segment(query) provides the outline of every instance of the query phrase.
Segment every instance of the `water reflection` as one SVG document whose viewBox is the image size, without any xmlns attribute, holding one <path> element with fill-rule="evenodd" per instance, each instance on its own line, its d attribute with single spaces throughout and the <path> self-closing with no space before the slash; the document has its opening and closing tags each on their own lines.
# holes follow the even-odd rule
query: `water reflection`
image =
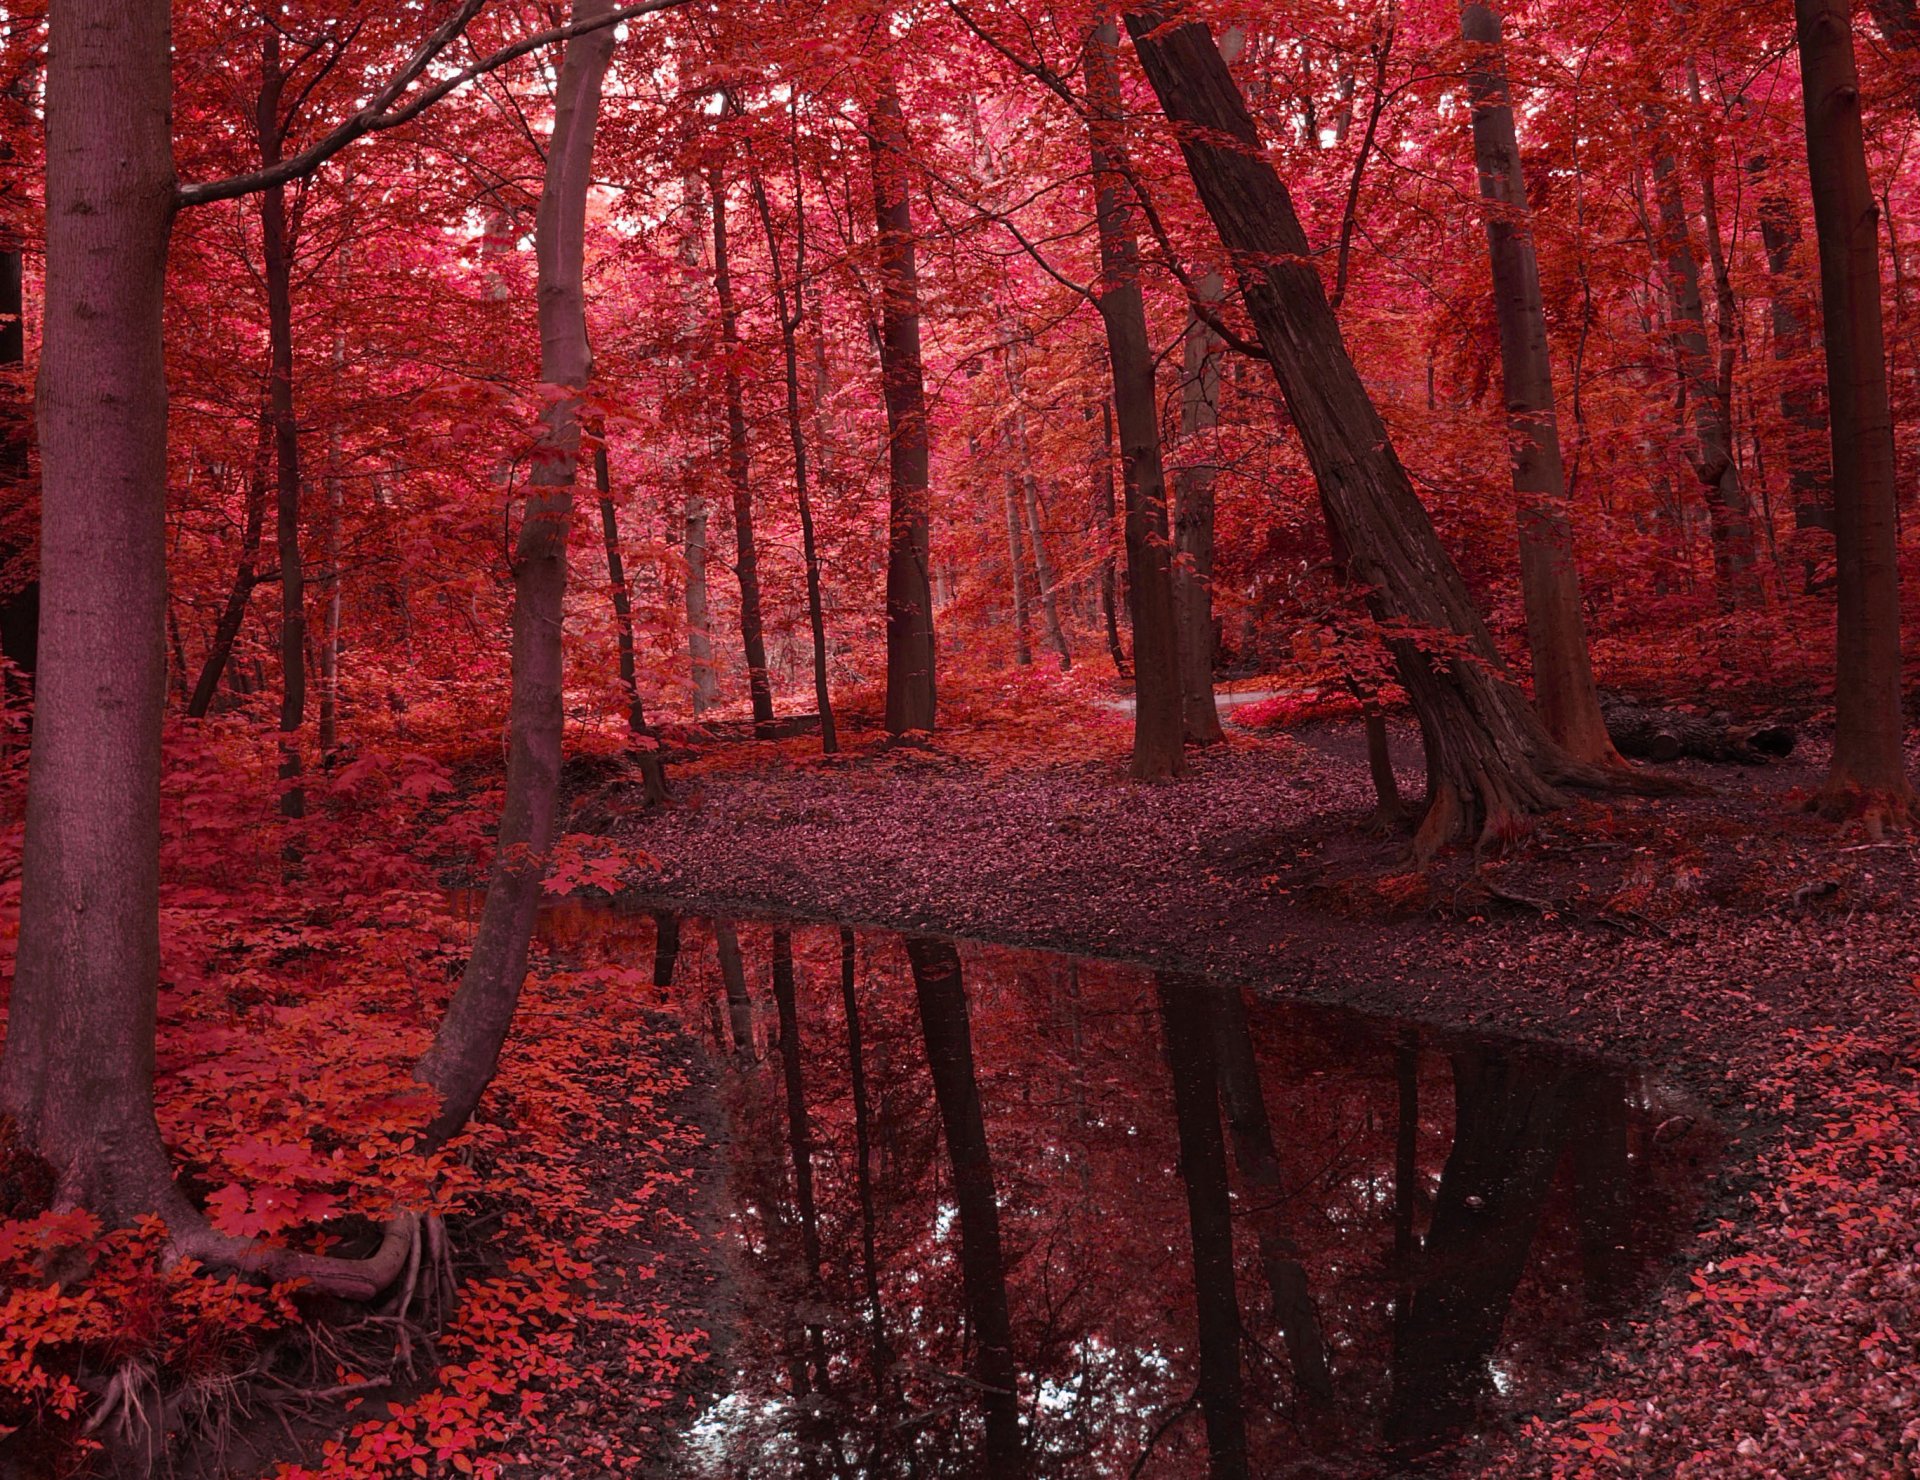
<svg viewBox="0 0 1920 1480">
<path fill-rule="evenodd" d="M 666 1465 L 678 1477 L 1223 1477 L 1395 1473 L 1472 1427 L 1489 1408 L 1558 1395 L 1557 1359 L 1630 1298 L 1691 1216 L 1711 1138 L 1620 1067 L 1510 1042 L 1429 1033 L 1322 1009 L 1262 1003 L 1218 982 L 873 931 L 689 920 L 569 908 L 547 917 L 548 946 L 581 963 L 654 961 L 654 983 L 719 1064 L 727 1172 L 719 1266 L 733 1313 L 715 1332 L 717 1386 Z"/>
</svg>

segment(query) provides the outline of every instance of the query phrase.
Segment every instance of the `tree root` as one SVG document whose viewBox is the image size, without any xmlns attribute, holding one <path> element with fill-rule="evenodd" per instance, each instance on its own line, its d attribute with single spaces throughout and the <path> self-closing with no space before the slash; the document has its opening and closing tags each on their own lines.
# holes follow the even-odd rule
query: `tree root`
<svg viewBox="0 0 1920 1480">
<path fill-rule="evenodd" d="M 1843 777 L 1831 778 L 1806 804 L 1806 810 L 1828 821 L 1850 824 L 1858 822 L 1871 842 L 1881 842 L 1890 831 L 1901 831 L 1920 822 L 1920 798 L 1910 786 L 1904 783 L 1896 787 L 1869 787 Z"/>
<path fill-rule="evenodd" d="M 400 1279 L 411 1265 L 418 1266 L 422 1219 L 416 1214 L 402 1214 L 383 1225 L 381 1243 L 371 1256 L 355 1259 L 313 1254 L 262 1244 L 256 1240 L 220 1234 L 196 1211 L 186 1218 L 167 1218 L 172 1237 L 168 1252 L 169 1263 L 191 1259 L 203 1265 L 258 1277 L 276 1283 L 301 1281 L 311 1288 L 351 1300 L 371 1301 Z"/>
</svg>

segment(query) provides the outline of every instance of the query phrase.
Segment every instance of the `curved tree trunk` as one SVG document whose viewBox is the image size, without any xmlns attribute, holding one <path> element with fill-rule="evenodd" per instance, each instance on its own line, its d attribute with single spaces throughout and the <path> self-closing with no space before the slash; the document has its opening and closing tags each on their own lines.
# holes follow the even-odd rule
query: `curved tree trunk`
<svg viewBox="0 0 1920 1480">
<path fill-rule="evenodd" d="M 1216 467 L 1208 460 L 1183 465 L 1176 478 L 1174 596 L 1179 639 L 1184 734 L 1188 742 L 1211 745 L 1224 739 L 1213 688 L 1215 645 L 1212 580 Z M 1185 333 L 1181 420 L 1181 437 L 1190 444 L 1210 438 L 1218 423 L 1220 388 L 1219 357 L 1224 344 L 1196 312 L 1190 309 Z M 1224 299 L 1224 284 L 1218 272 L 1208 272 L 1198 283 L 1199 296 L 1214 304 Z"/>
<path fill-rule="evenodd" d="M 435 1140 L 449 1139 L 464 1125 L 493 1075 L 525 977 L 528 950 L 554 835 L 562 741 L 563 626 L 567 568 L 567 536 L 578 469 L 581 401 L 591 373 L 583 283 L 585 217 L 602 84 L 614 48 L 614 29 L 604 26 L 568 41 L 555 96 L 554 122 L 536 225 L 541 376 L 555 394 L 534 461 L 513 565 L 512 684 L 505 791 L 491 877 L 467 969 L 418 1074 L 443 1097 L 428 1134 Z M 612 8 L 612 0 L 574 0 L 573 18 L 585 22 Z"/>
<path fill-rule="evenodd" d="M 1860 815 L 1872 832 L 1909 820 L 1916 800 L 1904 764 L 1895 458 L 1883 331 L 1878 243 L 1879 211 L 1866 167 L 1849 0 L 1795 0 L 1808 152 L 1820 260 L 1833 476 L 1837 580 L 1836 725 L 1832 766 L 1815 804 L 1828 815 Z"/>
<path fill-rule="evenodd" d="M 272 417 L 264 411 L 259 419 L 254 463 L 248 478 L 241 547 L 235 575 L 186 709 L 188 718 L 202 718 L 208 713 L 244 619 L 252 593 L 260 578 L 255 566 L 261 545 L 267 489 L 267 472 L 272 448 L 273 430 Z"/>
<path fill-rule="evenodd" d="M 1120 437 L 1128 579 L 1127 596 L 1133 634 L 1135 709 L 1131 775 L 1136 779 L 1160 779 L 1184 774 L 1181 677 L 1173 591 L 1172 556 L 1154 380 L 1154 359 L 1145 316 L 1129 187 L 1124 178 L 1123 106 L 1116 65 L 1117 31 L 1109 19 L 1091 30 L 1083 50 L 1101 257 L 1099 308 L 1105 326 Z"/>
<path fill-rule="evenodd" d="M 641 771 L 644 801 L 652 805 L 666 802 L 670 797 L 664 766 L 657 748 L 648 748 L 651 740 L 638 687 L 631 600 L 621 549 L 616 505 L 613 498 L 609 458 L 603 421 L 593 428 L 593 464 L 604 549 L 608 566 L 609 589 L 616 629 L 618 672 L 628 700 L 628 726 L 630 735 L 644 738 L 645 744 L 633 754 Z"/>
<path fill-rule="evenodd" d="M 18 948 L 0 1079 L 0 1107 L 55 1172 L 57 1206 L 85 1205 L 112 1224 L 177 1201 L 154 1116 L 152 1086 L 159 945 L 159 816 L 161 727 L 165 688 L 165 513 L 167 390 L 162 350 L 163 285 L 175 187 L 170 134 L 169 7 L 165 0 L 65 0 L 51 11 L 46 88 L 45 323 L 38 400 L 43 498 L 41 533 L 42 610 L 23 860 Z"/>
<path fill-rule="evenodd" d="M 869 114 L 868 126 L 880 259 L 881 308 L 880 354 L 889 437 L 889 534 L 886 588 L 887 677 L 886 726 L 891 736 L 934 730 L 936 709 L 935 646 L 930 568 L 929 518 L 930 455 L 921 354 L 917 267 L 907 177 L 909 138 L 899 94 L 890 84 L 883 89 Z"/>
<path fill-rule="evenodd" d="M 1318 481 L 1328 520 L 1347 553 L 1353 578 L 1368 587 L 1375 617 L 1400 634 L 1389 637 L 1399 676 L 1426 734 L 1433 794 L 1415 846 L 1423 857 L 1457 834 L 1496 839 L 1523 828 L 1525 815 L 1557 804 L 1556 779 L 1600 782 L 1599 772 L 1579 765 L 1553 744 L 1528 704 L 1506 678 L 1484 623 L 1393 450 L 1389 435 L 1347 353 L 1289 194 L 1261 151 L 1256 126 L 1208 30 L 1197 22 L 1163 27 L 1152 12 L 1133 12 L 1127 21 L 1151 84 L 1174 125 L 1194 183 L 1233 260 L 1247 303 Z"/>
<path fill-rule="evenodd" d="M 1599 765 L 1620 763 L 1602 717 L 1589 655 L 1557 421 L 1544 308 L 1529 207 L 1507 81 L 1499 15 L 1477 0 L 1462 8 L 1462 34 L 1471 49 L 1468 77 L 1479 188 L 1490 207 L 1486 225 L 1499 330 L 1519 542 L 1521 580 L 1537 711 L 1550 736 L 1577 760 Z"/>
</svg>

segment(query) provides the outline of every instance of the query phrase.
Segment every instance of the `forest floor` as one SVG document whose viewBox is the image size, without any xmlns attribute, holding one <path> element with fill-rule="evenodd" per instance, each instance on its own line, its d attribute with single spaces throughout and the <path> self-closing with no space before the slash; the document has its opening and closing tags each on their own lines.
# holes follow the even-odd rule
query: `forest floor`
<svg viewBox="0 0 1920 1480">
<path fill-rule="evenodd" d="M 1415 872 L 1404 840 L 1366 831 L 1373 800 L 1357 724 L 1331 721 L 1266 735 L 1231 728 L 1227 744 L 1191 753 L 1192 774 L 1177 783 L 1141 786 L 1125 779 L 1126 723 L 1112 722 L 1092 762 L 958 732 L 925 749 L 856 741 L 844 757 L 820 758 L 810 737 L 725 745 L 679 771 L 676 802 L 648 812 L 604 764 L 577 768 L 572 829 L 619 839 L 637 891 L 705 913 L 793 914 L 1207 971 L 1271 991 L 1434 1023 L 1554 1039 L 1645 1064 L 1712 1105 L 1734 1148 L 1684 1277 L 1619 1335 L 1580 1395 L 1458 1458 L 1462 1474 L 1912 1475 L 1920 1472 L 1920 1180 L 1910 1148 L 1920 1130 L 1920 856 L 1911 840 L 1873 841 L 1811 818 L 1800 805 L 1822 776 L 1827 747 L 1816 733 L 1790 761 L 1752 768 L 1683 762 L 1671 769 L 1706 788 L 1701 796 L 1575 802 L 1497 858 L 1454 857 Z M 1402 762 L 1419 754 L 1411 731 L 1394 736 Z M 1421 778 L 1404 773 L 1402 793 L 1417 799 Z"/>
</svg>

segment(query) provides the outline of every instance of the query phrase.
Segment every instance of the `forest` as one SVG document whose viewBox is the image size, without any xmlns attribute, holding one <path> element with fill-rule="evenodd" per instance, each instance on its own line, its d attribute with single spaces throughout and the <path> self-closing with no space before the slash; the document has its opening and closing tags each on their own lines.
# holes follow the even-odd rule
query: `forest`
<svg viewBox="0 0 1920 1480">
<path fill-rule="evenodd" d="M 1910 576 L 1920 565 L 1920 9 L 1904 0 L 853 0 L 0 0 L 0 1477 L 1170 1480 L 1395 1476 L 1911 1477 L 1920 1473 L 1920 700 Z"/>
</svg>

